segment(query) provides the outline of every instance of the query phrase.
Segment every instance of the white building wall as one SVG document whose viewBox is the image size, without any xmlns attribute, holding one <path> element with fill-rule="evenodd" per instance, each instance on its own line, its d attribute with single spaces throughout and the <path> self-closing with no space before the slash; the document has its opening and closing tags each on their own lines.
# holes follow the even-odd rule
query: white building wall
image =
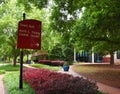
<svg viewBox="0 0 120 94">
<path fill-rule="evenodd" d="M 114 62 L 116 63 L 120 62 L 120 59 L 117 59 L 117 52 L 115 52 L 114 55 Z"/>
</svg>

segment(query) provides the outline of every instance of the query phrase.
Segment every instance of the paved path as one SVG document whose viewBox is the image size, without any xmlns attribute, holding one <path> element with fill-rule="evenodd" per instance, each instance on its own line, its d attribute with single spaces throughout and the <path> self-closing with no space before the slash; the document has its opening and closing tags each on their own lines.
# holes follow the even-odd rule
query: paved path
<svg viewBox="0 0 120 94">
<path fill-rule="evenodd" d="M 109 86 L 101 83 L 97 82 L 98 89 L 103 92 L 109 94 L 120 94 L 120 89 Z M 70 66 L 70 70 L 68 72 L 64 72 L 63 70 L 58 71 L 60 72 L 70 74 L 74 76 L 78 76 L 81 77 L 81 75 L 77 73 L 72 70 L 72 66 Z"/>
<path fill-rule="evenodd" d="M 3 76 L 5 75 L 0 75 L 0 94 L 5 94 L 5 91 L 3 81 Z"/>
<path fill-rule="evenodd" d="M 112 94 L 120 94 L 120 89 L 109 86 L 101 83 L 97 83 L 98 86 L 100 91 L 107 92 L 105 93 Z"/>
</svg>

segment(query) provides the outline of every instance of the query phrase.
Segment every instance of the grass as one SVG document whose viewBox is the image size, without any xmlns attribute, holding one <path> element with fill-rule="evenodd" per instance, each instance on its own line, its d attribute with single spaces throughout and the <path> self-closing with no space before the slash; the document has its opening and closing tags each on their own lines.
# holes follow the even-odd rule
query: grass
<svg viewBox="0 0 120 94">
<path fill-rule="evenodd" d="M 61 67 L 59 66 L 53 66 L 41 64 L 30 64 L 30 66 L 38 68 L 44 68 L 45 69 L 57 71 L 61 69 Z"/>
<path fill-rule="evenodd" d="M 30 66 L 38 68 L 44 68 L 45 69 L 57 71 L 61 69 L 61 67 L 59 66 L 53 66 L 41 64 L 30 64 Z M 2 65 L 0 66 L 0 70 L 9 71 L 19 71 L 20 67 L 20 65 L 18 63 L 15 67 L 11 64 L 5 64 L 7 65 Z"/>
<path fill-rule="evenodd" d="M 120 88 L 120 84 L 118 84 L 118 83 L 120 79 L 120 65 L 114 65 L 104 64 L 106 65 L 101 64 L 97 65 L 99 64 L 84 65 L 82 63 L 79 67 L 79 64 L 78 66 L 74 66 L 73 69 L 73 70 L 82 75 L 89 78 L 102 83 L 112 86 L 118 88 Z"/>
<path fill-rule="evenodd" d="M 109 93 L 104 93 L 99 91 L 97 94 L 107 94 Z"/>
<path fill-rule="evenodd" d="M 0 74 L 5 74 L 5 70 L 0 70 Z"/>
<path fill-rule="evenodd" d="M 31 87 L 27 84 L 24 82 L 23 83 L 23 90 L 20 90 L 19 87 L 19 73 L 17 72 L 11 72 L 13 73 L 9 73 L 5 74 L 4 79 L 3 78 L 5 85 L 5 86 L 7 90 L 7 94 L 35 94 L 35 93 Z"/>
<path fill-rule="evenodd" d="M 18 63 L 15 68 L 14 66 L 10 64 L 5 64 L 7 65 L 2 65 L 0 66 L 0 70 L 11 71 L 19 71 L 20 66 L 19 65 Z"/>
<path fill-rule="evenodd" d="M 7 65 L 1 65 L 0 68 L 0 74 L 3 74 L 7 71 L 19 71 L 20 67 L 20 65 L 18 63 L 14 68 L 14 66 L 10 64 L 5 64 Z M 41 64 L 30 64 L 30 66 L 38 68 L 44 68 L 45 69 L 57 71 L 61 69 L 61 67 L 59 66 L 52 66 Z"/>
</svg>

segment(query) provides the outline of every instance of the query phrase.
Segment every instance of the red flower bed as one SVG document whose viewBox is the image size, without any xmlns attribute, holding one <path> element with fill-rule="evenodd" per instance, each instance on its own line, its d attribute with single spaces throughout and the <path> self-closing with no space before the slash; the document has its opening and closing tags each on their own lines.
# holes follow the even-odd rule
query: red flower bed
<svg viewBox="0 0 120 94">
<path fill-rule="evenodd" d="M 51 63 L 53 66 L 63 66 L 64 62 L 65 61 L 57 60 L 52 60 Z"/>
<path fill-rule="evenodd" d="M 39 60 L 38 63 L 47 64 L 48 65 L 59 66 L 63 66 L 64 62 L 65 61 L 57 60 Z"/>
<path fill-rule="evenodd" d="M 38 63 L 49 65 L 51 65 L 51 60 L 39 60 Z"/>
<path fill-rule="evenodd" d="M 29 68 L 25 68 L 23 71 L 23 78 L 26 82 L 30 84 L 30 85 L 36 92 L 36 94 L 95 94 L 99 91 L 97 91 L 98 87 L 97 88 L 96 83 L 89 81 L 89 80 L 78 77 L 73 77 L 72 75 L 64 74 L 60 73 L 47 70 L 43 69 L 37 69 Z"/>
</svg>

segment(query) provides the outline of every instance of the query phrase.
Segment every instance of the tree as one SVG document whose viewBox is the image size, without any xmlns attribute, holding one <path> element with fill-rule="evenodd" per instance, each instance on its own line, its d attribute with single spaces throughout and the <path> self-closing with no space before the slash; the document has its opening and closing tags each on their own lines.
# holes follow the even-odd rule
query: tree
<svg viewBox="0 0 120 94">
<path fill-rule="evenodd" d="M 35 6 L 39 9 L 41 9 L 47 7 L 48 1 L 50 0 L 16 0 L 18 1 L 18 5 L 22 5 L 20 4 L 24 5 L 26 11 L 32 10 L 30 9 L 32 8 L 30 7 Z"/>
<path fill-rule="evenodd" d="M 78 6 L 75 2 L 77 1 L 73 0 L 53 0 L 53 4 L 51 5 L 52 11 L 50 19 L 51 19 L 50 22 L 50 26 L 53 31 L 59 33 L 59 36 L 61 36 L 61 40 L 59 44 L 61 44 L 62 47 L 63 45 L 62 51 L 63 49 L 62 53 L 63 52 L 62 54 L 65 56 L 64 59 L 67 58 L 68 54 L 71 55 L 73 55 L 73 46 L 71 42 L 70 43 L 71 37 L 70 33 L 73 31 L 73 28 L 72 28 L 75 22 L 75 19 L 79 17 L 77 16 L 81 9 L 80 10 L 77 8 L 81 6 Z M 70 55 L 69 57 L 71 57 Z M 68 52 L 70 53 L 67 53 Z"/>
<path fill-rule="evenodd" d="M 120 10 L 120 5 L 119 7 L 120 2 L 116 1 L 118 0 L 111 1 L 109 0 L 109 2 L 105 0 L 104 1 L 100 1 L 92 0 L 91 2 L 87 2 L 90 0 L 83 2 L 85 9 L 83 15 L 82 13 L 82 17 L 76 24 L 75 29 L 75 33 L 78 33 L 80 38 L 85 40 L 94 42 L 94 45 L 91 46 L 96 46 L 96 43 L 100 43 L 99 45 L 97 44 L 97 48 L 98 46 L 101 51 L 105 50 L 108 51 L 111 55 L 111 60 L 110 64 L 114 64 L 113 55 L 114 51 L 118 50 L 119 49 L 120 37 L 120 25 L 119 20 L 120 22 L 119 16 L 120 18 L 120 12 L 117 10 Z M 103 49 L 100 48 L 105 48 Z"/>
<path fill-rule="evenodd" d="M 0 19 L 1 17 L 0 22 L 1 23 L 0 26 L 1 27 L 0 30 L 1 35 L 0 38 L 2 42 L 1 43 L 3 44 L 0 44 L 2 46 L 1 49 L 3 52 L 7 52 L 3 54 L 8 54 L 7 55 L 7 56 L 9 55 L 13 57 L 14 57 L 14 67 L 16 64 L 16 60 L 19 55 L 19 48 L 18 50 L 16 46 L 17 44 L 17 33 L 18 23 L 21 19 L 22 21 L 22 14 L 24 10 L 25 12 L 23 5 L 21 4 L 20 6 L 16 6 L 17 4 L 17 0 L 13 2 L 13 0 L 9 0 L 2 4 L 0 10 L 1 10 Z M 44 19 L 39 15 L 40 13 L 43 15 L 45 14 L 42 14 L 44 12 L 42 12 L 38 9 L 37 9 L 33 6 L 31 6 L 31 12 L 30 10 L 27 17 L 31 19 L 32 18 L 34 18 L 40 20 L 41 18 Z M 6 46 L 10 49 L 6 50 L 5 48 L 7 47 L 5 47 Z M 33 17 L 33 14 L 37 14 L 35 15 Z M 44 21 L 43 21 L 44 23 L 46 22 Z M 45 26 L 44 24 L 43 26 Z M 2 54 L 4 53 L 0 53 Z"/>
<path fill-rule="evenodd" d="M 60 43 L 61 45 L 65 44 L 65 41 L 67 45 L 69 42 L 70 34 L 69 32 L 70 30 L 67 26 L 65 22 L 66 21 L 62 21 L 64 24 L 63 23 L 64 29 L 65 32 L 61 32 L 64 30 L 60 31 L 58 31 L 58 28 L 54 28 L 53 30 L 54 24 L 49 24 L 53 22 L 54 22 L 52 18 L 55 18 L 55 16 L 57 17 L 57 15 L 53 16 L 52 16 L 50 20 L 49 19 L 50 15 L 51 17 L 52 5 L 50 4 L 51 2 L 51 0 L 48 4 L 47 6 L 46 4 L 46 10 L 47 10 L 46 14 L 43 13 L 42 15 L 44 19 L 45 21 L 43 21 L 47 23 L 44 24 L 44 22 L 42 26 L 45 26 L 45 28 L 42 28 L 45 30 L 42 30 L 42 48 L 43 50 L 47 50 L 49 53 L 50 54 L 52 50 L 53 52 L 54 48 L 57 49 L 54 47 L 57 47 L 57 43 L 58 44 Z M 34 5 L 37 6 L 37 8 L 41 9 L 42 8 L 38 6 L 38 4 L 42 4 L 40 3 L 39 3 L 36 5 L 36 2 L 38 1 L 31 1 L 30 3 Z M 69 21 L 69 23 L 72 23 L 72 21 Z M 27 4 L 29 3 L 22 1 Z M 39 9 L 35 9 L 35 11 L 37 10 Z M 45 18 L 46 18 L 47 18 L 46 21 Z M 58 26 L 57 23 L 56 26 Z M 62 42 L 62 43 L 59 42 L 63 41 Z M 52 14 L 54 14 L 53 12 Z M 55 7 L 54 8 L 55 10 Z"/>
<path fill-rule="evenodd" d="M 28 11 L 27 8 L 22 5 L 27 2 L 25 1 L 20 0 L 20 2 L 16 2 L 18 1 L 17 0 L 13 2 L 13 0 L 8 0 L 10 1 L 4 1 L 6 2 L 2 4 L 0 10 L 1 10 L 0 19 L 1 17 L 0 22 L 1 23 L 0 26 L 1 27 L 0 30 L 1 35 L 0 38 L 2 40 L 0 40 L 2 44 L 0 44 L 1 48 L 0 49 L 3 53 L 1 53 L 2 56 L 4 52 L 5 56 L 6 54 L 10 56 L 14 57 L 14 65 L 16 65 L 16 60 L 19 54 L 19 49 L 16 48 L 17 42 L 17 34 L 18 22 L 23 19 L 22 17 L 22 13 L 26 11 L 26 19 L 34 19 L 42 21 L 42 46 L 41 50 L 48 50 L 48 51 L 52 49 L 56 44 L 57 42 L 58 44 L 58 38 L 59 40 L 58 34 L 53 33 L 48 30 L 49 23 L 49 19 L 48 19 L 50 14 L 47 12 L 49 11 L 45 9 L 47 8 L 43 8 L 43 10 L 41 6 L 41 8 L 37 8 L 32 2 L 32 0 L 30 2 L 30 4 L 31 2 L 30 7 Z M 28 52 L 24 51 L 24 55 L 25 54 Z M 19 3 L 22 2 L 25 2 L 23 3 Z M 27 4 L 29 3 L 28 1 Z M 42 6 L 44 7 L 43 4 Z M 8 48 L 10 49 L 7 49 Z"/>
<path fill-rule="evenodd" d="M 1 9 L 0 22 L 1 23 L 0 26 L 1 27 L 0 30 L 1 35 L 5 38 L 0 37 L 2 41 L 2 43 L 0 45 L 2 46 L 1 50 L 6 53 L 3 53 L 7 55 L 5 56 L 12 56 L 14 59 L 14 67 L 16 64 L 16 60 L 18 55 L 19 49 L 16 48 L 17 38 L 17 26 L 18 26 L 17 24 L 18 22 L 21 18 L 22 17 L 18 14 L 22 13 L 23 9 L 23 7 L 17 7 L 16 4 L 16 0 L 14 3 L 13 0 L 8 0 L 10 1 L 5 1 L 1 6 L 0 11 Z M 2 52 L 1 54 L 3 54 Z"/>
<path fill-rule="evenodd" d="M 106 51 L 108 51 L 112 54 L 110 55 L 113 56 L 113 52 L 118 49 L 119 49 L 118 45 L 120 42 L 120 38 L 119 33 L 120 35 L 119 29 L 120 31 L 120 25 L 119 20 L 120 14 L 119 9 L 120 11 L 120 5 L 119 7 L 120 2 L 118 0 L 110 1 L 112 0 L 107 1 L 105 0 L 101 1 L 91 0 L 60 0 L 62 1 L 57 0 L 53 0 L 54 2 L 52 8 L 53 9 L 51 19 L 52 17 L 51 26 L 53 30 L 55 30 L 61 34 L 63 34 L 63 39 L 68 41 L 70 38 L 69 33 L 73 31 L 73 28 L 72 28 L 75 23 L 75 21 L 79 19 L 79 11 L 80 13 L 83 8 L 82 18 L 79 20 L 79 24 L 77 21 L 77 29 L 74 31 L 76 31 L 78 35 L 75 37 L 78 39 L 84 39 L 85 44 L 84 42 L 82 45 L 84 47 L 83 45 L 95 46 L 95 44 L 99 42 L 99 43 L 103 42 L 102 45 L 103 46 L 109 45 L 108 48 L 110 48 Z M 111 59 L 111 65 L 113 62 L 112 61 Z M 100 44 L 99 48 L 101 46 Z M 112 44 L 112 48 L 111 46 Z M 81 43 L 81 40 L 80 41 Z M 98 45 L 97 46 L 98 48 Z M 112 60 L 112 57 L 111 58 Z"/>
</svg>

